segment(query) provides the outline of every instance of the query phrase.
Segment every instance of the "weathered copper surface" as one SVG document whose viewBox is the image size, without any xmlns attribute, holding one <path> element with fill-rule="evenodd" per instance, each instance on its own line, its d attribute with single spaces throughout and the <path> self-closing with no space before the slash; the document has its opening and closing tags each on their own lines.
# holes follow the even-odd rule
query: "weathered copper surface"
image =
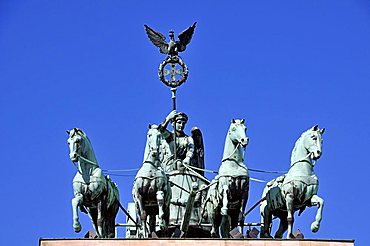
<svg viewBox="0 0 370 246">
<path fill-rule="evenodd" d="M 354 240 L 312 240 L 308 239 L 302 240 L 296 240 L 292 239 L 288 240 L 254 239 L 234 240 L 221 240 L 216 239 L 210 240 L 205 240 L 199 239 L 193 240 L 189 239 L 183 240 L 174 240 L 170 239 L 164 240 L 138 240 L 116 239 L 107 239 L 103 240 L 91 239 L 40 239 L 40 246 L 144 246 L 148 245 L 153 246 L 354 246 Z"/>
</svg>

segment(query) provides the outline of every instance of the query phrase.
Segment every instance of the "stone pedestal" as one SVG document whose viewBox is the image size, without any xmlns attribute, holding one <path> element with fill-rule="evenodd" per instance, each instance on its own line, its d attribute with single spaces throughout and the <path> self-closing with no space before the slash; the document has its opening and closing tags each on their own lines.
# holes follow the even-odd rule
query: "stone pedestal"
<svg viewBox="0 0 370 246">
<path fill-rule="evenodd" d="M 150 239 L 141 240 L 137 239 L 106 239 L 102 240 L 94 239 L 40 239 L 39 245 L 42 246 L 149 246 L 147 245 L 154 246 L 354 246 L 354 240 L 319 240 L 315 239 L 287 240 L 279 240 L 273 239 L 269 240 L 263 239 L 230 239 L 228 240 L 216 239 L 158 239 L 154 240 Z"/>
</svg>

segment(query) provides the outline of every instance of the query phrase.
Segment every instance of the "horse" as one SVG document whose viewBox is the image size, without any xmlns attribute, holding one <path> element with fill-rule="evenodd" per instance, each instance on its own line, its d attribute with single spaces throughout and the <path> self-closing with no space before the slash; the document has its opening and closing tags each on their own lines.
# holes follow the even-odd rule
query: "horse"
<svg viewBox="0 0 370 246">
<path fill-rule="evenodd" d="M 149 125 L 149 129 L 147 135 L 147 140 L 144 155 L 144 161 L 135 178 L 132 192 L 138 215 L 138 222 L 139 226 L 138 235 L 139 238 L 148 238 L 151 233 L 155 232 L 156 222 L 156 215 L 158 215 L 160 229 L 166 234 L 169 221 L 169 209 L 171 197 L 171 188 L 169 184 L 167 176 L 162 168 L 163 154 L 165 152 L 169 153 L 169 147 L 165 141 L 157 125 Z M 148 214 L 149 216 L 149 233 L 146 225 Z M 166 152 L 162 150 L 166 148 Z"/>
<path fill-rule="evenodd" d="M 294 212 L 300 210 L 298 216 L 302 213 L 306 207 L 317 206 L 318 210 L 314 221 L 311 225 L 311 231 L 316 233 L 319 229 L 322 216 L 322 212 L 324 204 L 324 200 L 317 195 L 318 187 L 318 180 L 313 170 L 316 162 L 321 156 L 322 152 L 322 135 L 326 129 L 320 129 L 317 125 L 304 132 L 296 142 L 291 157 L 291 164 L 288 173 L 277 178 L 269 182 L 266 186 L 262 195 L 264 200 L 261 204 L 260 208 L 262 224 L 261 229 L 261 238 L 273 238 L 270 234 L 272 225 L 272 214 L 280 219 L 280 223 L 279 228 L 275 234 L 275 238 L 282 238 L 284 233 L 288 230 L 287 238 L 294 238 L 292 233 L 294 218 Z"/>
<path fill-rule="evenodd" d="M 211 237 L 220 237 L 219 228 L 221 225 L 221 235 L 224 239 L 229 237 L 229 231 L 238 226 L 238 221 L 242 231 L 243 231 L 244 221 L 244 212 L 248 198 L 249 186 L 249 174 L 248 169 L 244 163 L 243 147 L 245 149 L 248 144 L 249 140 L 246 134 L 246 128 L 244 124 L 244 120 L 234 120 L 233 118 L 226 137 L 222 162 L 217 176 L 212 181 L 206 197 L 205 207 L 208 218 L 212 225 L 211 232 Z"/>
<path fill-rule="evenodd" d="M 115 238 L 115 219 L 120 205 L 119 198 L 119 193 L 116 184 L 111 181 L 109 177 L 104 176 L 98 164 L 90 141 L 86 134 L 81 129 L 75 128 L 67 132 L 69 136 L 67 141 L 69 145 L 69 156 L 71 160 L 75 165 L 78 170 L 73 180 L 74 198 L 72 199 L 73 217 L 73 227 L 75 232 L 81 232 L 81 226 L 78 215 L 78 207 L 83 212 L 88 214 L 92 222 L 94 228 L 99 238 Z"/>
</svg>

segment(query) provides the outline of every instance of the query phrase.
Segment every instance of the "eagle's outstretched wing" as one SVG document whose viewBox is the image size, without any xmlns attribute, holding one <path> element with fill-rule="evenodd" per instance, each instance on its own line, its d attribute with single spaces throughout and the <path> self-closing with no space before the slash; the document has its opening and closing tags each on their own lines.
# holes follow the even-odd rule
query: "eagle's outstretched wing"
<svg viewBox="0 0 370 246">
<path fill-rule="evenodd" d="M 192 26 L 191 26 L 187 29 L 178 35 L 179 40 L 177 43 L 177 51 L 180 52 L 184 51 L 186 48 L 186 47 L 190 42 L 194 33 L 194 32 L 196 25 L 197 22 L 194 22 Z"/>
<path fill-rule="evenodd" d="M 199 128 L 195 127 L 193 127 L 191 131 L 191 135 L 193 139 L 194 143 L 194 154 L 191 160 L 191 166 L 197 167 L 198 168 L 203 169 L 205 168 L 204 161 L 204 147 L 202 134 Z M 204 176 L 204 170 L 196 170 L 197 172 L 203 176 Z"/>
<path fill-rule="evenodd" d="M 164 35 L 160 33 L 155 31 L 148 26 L 146 25 L 144 25 L 146 32 L 148 36 L 151 41 L 155 46 L 159 47 L 161 53 L 166 54 L 168 54 L 168 45 L 166 41 L 166 39 Z"/>
</svg>

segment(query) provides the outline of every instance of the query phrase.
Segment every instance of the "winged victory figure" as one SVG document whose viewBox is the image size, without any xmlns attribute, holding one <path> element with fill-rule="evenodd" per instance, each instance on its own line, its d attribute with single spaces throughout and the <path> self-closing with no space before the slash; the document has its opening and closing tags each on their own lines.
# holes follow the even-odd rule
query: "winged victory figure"
<svg viewBox="0 0 370 246">
<path fill-rule="evenodd" d="M 194 33 L 195 28 L 196 26 L 196 22 L 194 22 L 193 25 L 188 28 L 182 32 L 178 35 L 179 40 L 175 42 L 174 35 L 174 31 L 170 29 L 169 33 L 170 41 L 166 43 L 166 39 L 164 35 L 154 30 L 145 24 L 144 26 L 147 34 L 152 43 L 159 48 L 160 52 L 164 54 L 168 54 L 170 56 L 177 56 L 179 52 L 181 52 L 185 51 L 186 47 L 190 42 Z"/>
</svg>

